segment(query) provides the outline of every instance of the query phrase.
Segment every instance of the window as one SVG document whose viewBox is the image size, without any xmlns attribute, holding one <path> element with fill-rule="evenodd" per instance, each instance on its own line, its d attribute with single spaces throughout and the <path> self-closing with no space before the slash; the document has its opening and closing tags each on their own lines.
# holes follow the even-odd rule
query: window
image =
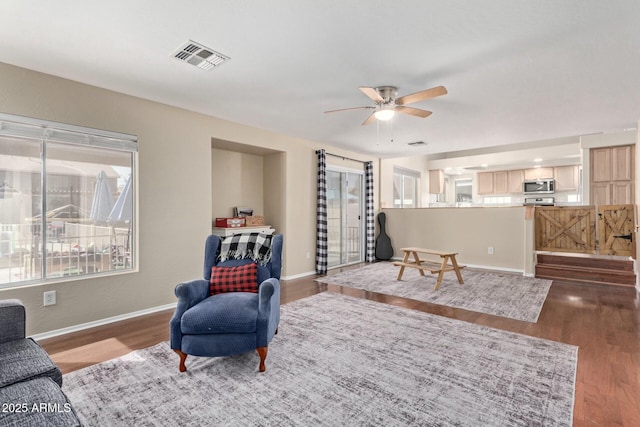
<svg viewBox="0 0 640 427">
<path fill-rule="evenodd" d="M 448 199 L 449 185 L 449 178 L 448 176 L 444 176 L 443 187 L 445 192 L 436 194 L 436 200 L 434 200 L 438 203 L 447 203 Z"/>
<path fill-rule="evenodd" d="M 468 205 L 473 201 L 472 192 L 472 179 L 463 179 L 455 179 L 455 192 L 456 202 L 457 206 L 461 206 Z"/>
<path fill-rule="evenodd" d="M 420 174 L 417 172 L 394 168 L 393 190 L 394 208 L 416 208 L 419 204 L 418 194 L 420 181 Z"/>
<path fill-rule="evenodd" d="M 512 201 L 512 200 L 511 196 L 490 196 L 488 197 L 484 197 L 483 200 L 483 204 L 486 205 L 510 205 Z"/>
<path fill-rule="evenodd" d="M 133 136 L 8 115 L 0 113 L 0 287 L 36 283 L 58 278 L 112 272 L 133 269 L 135 257 L 134 168 L 138 139 Z"/>
</svg>

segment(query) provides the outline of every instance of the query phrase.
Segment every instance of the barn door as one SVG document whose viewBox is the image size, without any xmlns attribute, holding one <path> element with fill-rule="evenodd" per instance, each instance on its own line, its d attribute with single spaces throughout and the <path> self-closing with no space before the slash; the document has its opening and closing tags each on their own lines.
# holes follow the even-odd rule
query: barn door
<svg viewBox="0 0 640 427">
<path fill-rule="evenodd" d="M 595 210 L 593 206 L 585 206 L 581 207 L 535 207 L 535 248 L 539 251 L 550 251 L 595 254 L 596 250 Z"/>
<path fill-rule="evenodd" d="M 635 246 L 635 220 L 634 205 L 628 205 L 602 205 L 597 207 L 599 249 L 599 253 L 603 255 L 610 255 L 631 256 L 636 259 Z"/>
</svg>

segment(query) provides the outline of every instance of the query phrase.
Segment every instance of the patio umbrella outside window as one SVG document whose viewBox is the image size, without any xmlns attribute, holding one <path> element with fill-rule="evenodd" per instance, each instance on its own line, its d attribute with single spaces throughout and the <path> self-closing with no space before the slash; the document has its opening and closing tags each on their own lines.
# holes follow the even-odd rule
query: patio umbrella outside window
<svg viewBox="0 0 640 427">
<path fill-rule="evenodd" d="M 115 226 L 118 224 L 126 224 L 127 230 L 127 234 L 124 246 L 124 252 L 123 257 L 130 257 L 130 243 L 131 225 L 133 210 L 133 192 L 131 188 L 131 178 L 130 176 L 108 216 L 107 221 L 112 227 L 114 236 L 116 235 L 115 230 Z M 120 260 L 120 255 L 118 252 L 118 248 L 116 248 L 115 258 L 117 263 L 122 265 L 127 266 L 126 260 Z"/>
<path fill-rule="evenodd" d="M 106 174 L 104 171 L 100 171 L 97 177 L 90 215 L 90 218 L 97 223 L 106 223 L 113 208 L 114 202 L 113 193 Z"/>
<path fill-rule="evenodd" d="M 109 223 L 117 223 L 130 222 L 132 218 L 133 204 L 131 186 L 131 178 L 129 178 L 126 183 L 119 196 L 109 213 L 106 219 Z"/>
</svg>

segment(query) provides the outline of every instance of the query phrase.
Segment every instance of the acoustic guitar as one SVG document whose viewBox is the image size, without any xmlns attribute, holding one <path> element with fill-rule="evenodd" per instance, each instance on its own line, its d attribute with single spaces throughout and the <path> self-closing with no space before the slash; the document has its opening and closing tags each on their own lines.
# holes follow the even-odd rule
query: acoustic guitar
<svg viewBox="0 0 640 427">
<path fill-rule="evenodd" d="M 388 260 L 392 258 L 394 252 L 391 243 L 390 237 L 386 233 L 385 227 L 386 225 L 386 215 L 383 211 L 378 214 L 379 232 L 375 242 L 375 257 L 380 260 Z"/>
</svg>

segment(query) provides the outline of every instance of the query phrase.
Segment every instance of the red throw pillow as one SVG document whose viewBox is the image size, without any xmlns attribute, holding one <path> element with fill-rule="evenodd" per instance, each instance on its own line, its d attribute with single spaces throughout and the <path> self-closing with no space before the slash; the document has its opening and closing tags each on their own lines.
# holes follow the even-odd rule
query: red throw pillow
<svg viewBox="0 0 640 427">
<path fill-rule="evenodd" d="M 231 267 L 212 267 L 212 272 L 210 282 L 210 295 L 229 292 L 251 292 L 258 293 L 257 274 L 257 264 L 253 263 L 249 263 L 244 265 Z"/>
</svg>

